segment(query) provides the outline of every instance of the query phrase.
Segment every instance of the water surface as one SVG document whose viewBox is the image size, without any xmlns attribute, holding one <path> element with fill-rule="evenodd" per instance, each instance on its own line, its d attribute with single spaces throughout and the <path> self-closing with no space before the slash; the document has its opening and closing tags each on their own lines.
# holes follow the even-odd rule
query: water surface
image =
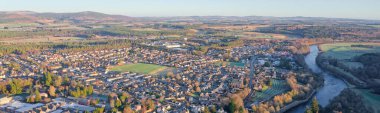
<svg viewBox="0 0 380 113">
<path fill-rule="evenodd" d="M 317 45 L 313 45 L 311 46 L 310 47 L 310 53 L 305 57 L 305 61 L 307 65 L 311 70 L 311 71 L 315 73 L 319 73 L 319 75 L 323 76 L 324 80 L 324 85 L 320 90 L 319 89 L 315 95 L 320 105 L 324 107 L 329 104 L 329 100 L 333 99 L 335 96 L 339 95 L 341 91 L 347 87 L 343 80 L 339 79 L 327 72 L 321 69 L 316 63 L 316 59 L 319 53 L 319 49 Z M 290 113 L 304 113 L 305 110 L 307 105 L 309 105 L 311 102 L 311 98 L 307 103 L 303 104 L 300 105 L 288 111 Z"/>
</svg>

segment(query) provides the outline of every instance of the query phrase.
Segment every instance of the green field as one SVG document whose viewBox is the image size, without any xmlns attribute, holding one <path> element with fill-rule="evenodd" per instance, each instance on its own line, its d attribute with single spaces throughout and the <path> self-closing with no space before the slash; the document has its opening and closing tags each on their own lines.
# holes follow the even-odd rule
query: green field
<svg viewBox="0 0 380 113">
<path fill-rule="evenodd" d="M 221 61 L 219 62 L 215 62 L 215 64 L 220 66 L 221 65 L 223 64 L 221 63 L 226 63 L 227 66 L 232 66 L 243 67 L 246 65 L 244 63 L 236 62 L 229 62 Z"/>
<path fill-rule="evenodd" d="M 380 52 L 380 43 L 337 43 L 333 44 L 324 44 L 320 45 L 321 51 L 324 51 L 323 56 L 331 58 L 334 58 L 339 60 L 350 59 L 356 56 L 363 55 L 361 54 L 369 53 Z M 351 45 L 369 45 L 373 46 L 373 48 L 361 47 L 351 47 Z"/>
<path fill-rule="evenodd" d="M 380 28 L 380 25 L 367 25 L 373 27 Z"/>
<path fill-rule="evenodd" d="M 326 67 L 330 69 L 334 70 L 347 77 L 351 78 L 355 81 L 364 84 L 367 82 L 361 80 L 355 76 L 351 73 L 344 70 L 343 68 L 345 68 L 349 67 L 349 69 L 357 69 L 364 66 L 359 62 L 353 62 L 350 60 L 357 56 L 368 53 L 379 53 L 380 51 L 380 43 L 337 43 L 335 44 L 324 44 L 320 45 L 320 48 L 323 52 L 322 56 L 328 58 L 333 58 L 338 60 L 342 65 L 338 67 L 333 66 L 331 65 Z M 373 94 L 370 90 L 366 89 L 353 89 L 356 93 L 362 96 L 365 104 L 369 107 L 371 107 L 376 111 L 380 111 L 380 108 L 377 106 L 380 105 L 380 95 Z M 369 45 L 373 47 L 353 47 L 350 45 Z M 351 84 L 347 84 L 351 87 L 356 87 Z"/>
<path fill-rule="evenodd" d="M 259 35 L 253 38 L 262 39 L 273 39 L 274 37 L 270 35 Z"/>
<path fill-rule="evenodd" d="M 325 67 L 335 71 L 347 77 L 351 78 L 355 81 L 360 83 L 365 84 L 365 82 L 356 77 L 360 75 L 355 76 L 351 73 L 345 70 L 358 69 L 364 66 L 360 62 L 356 62 L 352 61 L 353 58 L 367 53 L 379 53 L 380 51 L 380 43 L 335 43 L 333 44 L 324 44 L 320 45 L 320 49 L 324 52 L 321 54 L 324 58 L 331 59 L 337 59 L 339 64 L 336 68 L 336 66 L 325 66 Z M 354 47 L 351 45 L 360 45 L 360 47 Z"/>
<path fill-rule="evenodd" d="M 359 62 L 352 62 L 346 61 L 348 62 L 343 62 L 342 61 L 343 65 L 347 66 L 352 69 L 356 69 L 364 67 L 362 66 L 364 65 Z"/>
<path fill-rule="evenodd" d="M 8 23 L 4 24 L 0 24 L 0 26 L 1 28 L 6 27 L 31 27 L 39 25 L 38 23 Z"/>
<path fill-rule="evenodd" d="M 261 102 L 260 101 L 268 99 L 273 97 L 279 94 L 283 93 L 289 89 L 289 87 L 286 81 L 284 80 L 277 80 L 273 79 L 271 80 L 272 82 L 272 87 L 268 88 L 265 90 L 261 92 L 256 92 L 254 97 L 253 98 L 254 102 L 255 101 Z"/>
<path fill-rule="evenodd" d="M 168 68 L 169 67 L 163 66 L 152 64 L 134 63 L 136 64 L 128 64 L 119 66 L 115 66 L 111 68 L 111 71 L 126 72 L 132 72 L 146 74 L 155 74 Z"/>
<path fill-rule="evenodd" d="M 379 104 L 380 106 L 380 95 L 377 95 L 370 92 L 370 90 L 364 89 L 354 89 L 355 92 L 363 97 L 364 101 L 368 107 L 372 107 L 375 111 L 380 111 Z"/>
</svg>

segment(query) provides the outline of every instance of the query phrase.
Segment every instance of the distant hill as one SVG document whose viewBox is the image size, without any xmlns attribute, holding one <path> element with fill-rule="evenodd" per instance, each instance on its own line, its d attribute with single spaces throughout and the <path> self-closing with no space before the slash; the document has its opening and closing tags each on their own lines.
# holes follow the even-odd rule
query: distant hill
<svg viewBox="0 0 380 113">
<path fill-rule="evenodd" d="M 14 11 L 16 12 L 0 12 L 0 23 L 15 22 L 36 22 L 40 20 L 41 19 L 32 15 L 34 13 L 32 12 L 18 11 L 20 12 Z"/>
<path fill-rule="evenodd" d="M 87 12 L 69 13 L 38 13 L 34 14 L 35 16 L 40 17 L 53 19 L 62 20 L 74 20 L 79 21 L 96 20 L 100 20 L 98 21 L 105 20 L 112 20 L 117 21 L 117 20 L 121 21 L 124 20 L 128 20 L 132 19 L 131 17 L 120 15 L 111 15 L 97 12 L 85 11 Z"/>
<path fill-rule="evenodd" d="M 189 22 L 198 22 L 200 21 L 206 24 L 245 24 L 249 23 L 256 24 L 315 24 L 324 25 L 345 24 L 349 24 L 356 23 L 354 24 L 375 25 L 380 25 L 380 20 L 368 20 L 356 19 L 334 18 L 310 17 L 281 17 L 259 16 L 198 16 L 166 17 L 132 17 L 120 15 L 114 15 L 95 12 L 90 11 L 69 13 L 40 13 L 29 11 L 11 11 L 1 12 L 0 10 L 0 23 L 6 23 L 11 22 L 15 23 L 20 22 L 29 22 L 46 23 L 63 21 L 67 21 L 77 23 L 88 22 L 92 23 L 103 22 L 112 22 L 135 21 L 163 21 L 180 22 L 184 21 Z"/>
<path fill-rule="evenodd" d="M 0 12 L 0 23 L 5 23 L 14 22 L 12 23 L 21 22 L 38 22 L 42 23 L 54 21 L 63 21 L 63 20 L 76 22 L 76 23 L 80 22 L 93 21 L 125 21 L 130 20 L 133 18 L 127 16 L 117 15 L 112 15 L 101 13 L 88 11 L 84 12 L 70 13 L 40 13 L 28 11 L 12 11 L 8 12 Z"/>
</svg>

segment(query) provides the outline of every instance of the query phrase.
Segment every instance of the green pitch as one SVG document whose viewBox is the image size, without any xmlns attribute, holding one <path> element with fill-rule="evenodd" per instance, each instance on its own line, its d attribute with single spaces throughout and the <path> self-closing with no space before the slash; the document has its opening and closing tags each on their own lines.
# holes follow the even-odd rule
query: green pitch
<svg viewBox="0 0 380 113">
<path fill-rule="evenodd" d="M 154 74 L 158 72 L 162 71 L 168 68 L 169 67 L 163 66 L 152 64 L 134 63 L 136 64 L 129 64 L 118 66 L 113 67 L 112 66 L 111 71 L 128 72 L 132 72 L 146 74 Z"/>
<path fill-rule="evenodd" d="M 244 63 L 236 62 L 227 62 L 223 61 L 219 61 L 214 63 L 219 66 L 223 64 L 221 63 L 226 63 L 228 67 L 229 66 L 232 66 L 243 67 L 246 65 Z"/>
</svg>

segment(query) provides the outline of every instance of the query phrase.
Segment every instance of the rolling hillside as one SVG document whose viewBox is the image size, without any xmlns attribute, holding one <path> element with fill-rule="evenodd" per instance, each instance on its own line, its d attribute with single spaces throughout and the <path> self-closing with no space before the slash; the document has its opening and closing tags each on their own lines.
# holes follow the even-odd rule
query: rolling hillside
<svg viewBox="0 0 380 113">
<path fill-rule="evenodd" d="M 35 22 L 42 23 L 47 23 L 57 21 L 71 21 L 76 23 L 90 21 L 122 21 L 131 20 L 132 18 L 127 16 L 117 15 L 111 15 L 102 13 L 86 11 L 87 12 L 67 13 L 40 13 L 28 11 L 10 11 L 8 12 L 0 12 L 0 23 L 31 23 Z"/>
</svg>

